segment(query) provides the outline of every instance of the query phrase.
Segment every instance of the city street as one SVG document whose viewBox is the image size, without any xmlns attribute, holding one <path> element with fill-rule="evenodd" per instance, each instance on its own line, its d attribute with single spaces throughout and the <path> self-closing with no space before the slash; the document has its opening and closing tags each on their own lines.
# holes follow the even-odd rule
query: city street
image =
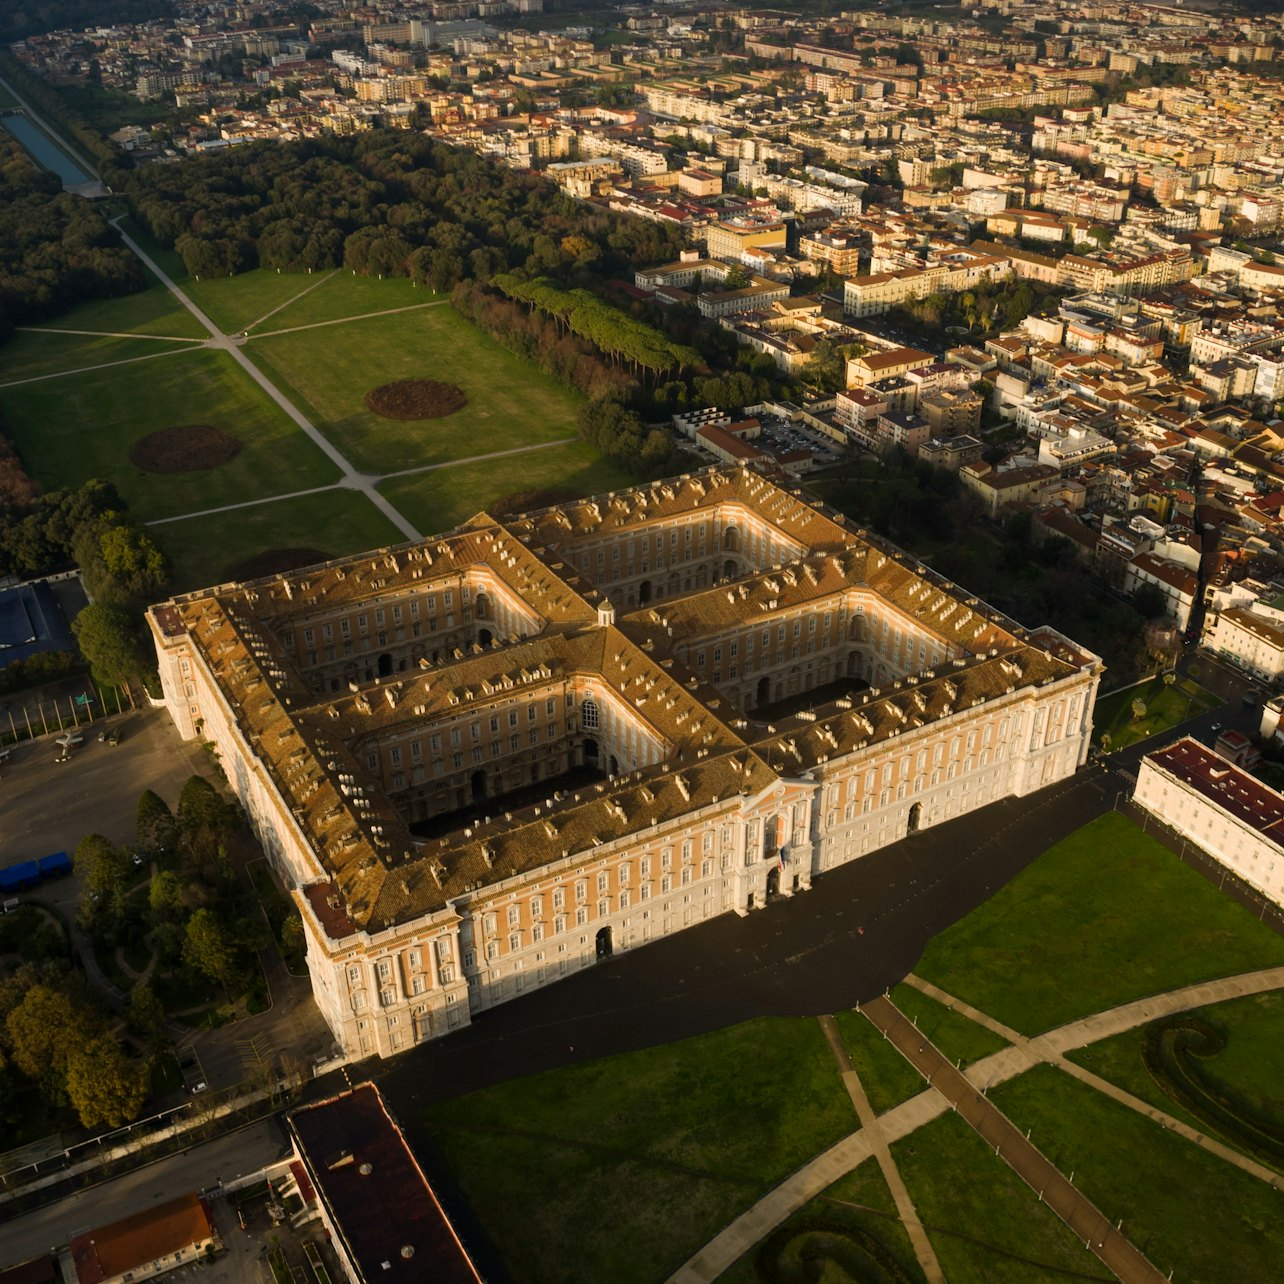
<svg viewBox="0 0 1284 1284">
<path fill-rule="evenodd" d="M 268 1119 L 226 1136 L 90 1188 L 51 1205 L 7 1221 L 0 1205 L 0 1266 L 24 1260 L 67 1242 L 73 1235 L 192 1191 L 197 1191 L 257 1171 L 283 1157 L 289 1148 L 277 1121 Z"/>
</svg>

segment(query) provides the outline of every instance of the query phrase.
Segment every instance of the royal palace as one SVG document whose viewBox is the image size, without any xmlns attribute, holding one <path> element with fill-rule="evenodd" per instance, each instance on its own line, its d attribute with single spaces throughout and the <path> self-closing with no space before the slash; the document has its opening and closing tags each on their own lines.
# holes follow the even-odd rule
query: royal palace
<svg viewBox="0 0 1284 1284">
<path fill-rule="evenodd" d="M 485 513 L 443 535 L 248 583 L 232 583 L 173 599 L 150 612 L 167 704 L 182 734 L 212 742 L 235 795 L 302 915 L 315 1000 L 346 1053 L 390 1055 L 469 1022 L 472 1013 L 720 913 L 744 914 L 812 887 L 815 876 L 959 814 L 1067 778 L 1086 758 L 1101 661 L 1051 629 L 1026 630 L 786 482 L 727 467 L 499 519 Z"/>
</svg>

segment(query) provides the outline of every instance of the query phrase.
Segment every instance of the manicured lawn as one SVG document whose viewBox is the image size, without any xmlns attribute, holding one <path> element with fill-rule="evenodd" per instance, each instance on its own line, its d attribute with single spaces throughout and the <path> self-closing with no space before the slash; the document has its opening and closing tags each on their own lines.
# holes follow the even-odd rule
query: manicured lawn
<svg viewBox="0 0 1284 1284">
<path fill-rule="evenodd" d="M 1002 1037 L 907 984 L 895 986 L 891 995 L 893 1002 L 948 1059 L 966 1066 L 1008 1046 Z"/>
<path fill-rule="evenodd" d="M 851 1280 L 867 1284 L 903 1284 L 924 1279 L 877 1162 L 871 1158 L 804 1206 L 718 1278 L 720 1284 L 779 1284 L 783 1281 L 821 1281 L 836 1284 Z"/>
<path fill-rule="evenodd" d="M 425 1119 L 480 1221 L 520 1284 L 614 1281 L 648 1284 L 663 1278 L 769 1187 L 857 1126 L 855 1115 L 816 1021 L 763 1019 L 698 1038 L 514 1081 L 427 1109 Z"/>
<path fill-rule="evenodd" d="M 1218 705 L 1219 699 L 1190 679 L 1182 679 L 1167 687 L 1159 677 L 1148 682 L 1107 696 L 1097 702 L 1094 712 L 1094 734 L 1099 743 L 1103 734 L 1109 734 L 1111 750 L 1120 749 L 1167 730 Z M 1134 716 L 1133 701 L 1143 699 L 1148 711 L 1139 719 Z"/>
<path fill-rule="evenodd" d="M 448 467 L 389 480 L 379 487 L 397 509 L 426 534 L 448 530 L 477 514 L 497 500 L 522 491 L 555 490 L 578 496 L 598 494 L 634 485 L 638 481 L 600 456 L 588 443 L 576 441 L 480 463 Z"/>
<path fill-rule="evenodd" d="M 1217 1055 L 1200 1060 L 1206 1074 L 1223 1082 L 1251 1101 L 1262 1113 L 1284 1122 L 1284 993 L 1277 992 L 1236 999 L 1198 1010 L 1197 1015 L 1224 1031 L 1227 1045 Z M 1107 1039 L 1069 1054 L 1070 1059 L 1138 1097 L 1206 1132 L 1212 1125 L 1193 1116 L 1167 1094 L 1149 1073 L 1142 1052 L 1145 1035 L 1144 1027 Z M 1223 1132 L 1223 1140 L 1236 1145 L 1236 1136 Z"/>
<path fill-rule="evenodd" d="M 170 559 L 172 584 L 178 593 L 225 582 L 236 565 L 267 549 L 308 548 L 336 557 L 402 541 L 401 532 L 360 493 L 337 489 L 155 526 L 151 531 Z"/>
<path fill-rule="evenodd" d="M 208 334 L 185 307 L 176 300 L 170 291 L 148 274 L 149 288 L 134 294 L 88 301 L 37 328 L 44 330 L 74 329 L 156 336 L 204 339 Z"/>
<path fill-rule="evenodd" d="M 858 1011 L 837 1013 L 834 1018 L 855 1070 L 872 1108 L 876 1114 L 881 1114 L 927 1088 L 925 1080 L 867 1018 Z"/>
<path fill-rule="evenodd" d="M 76 486 L 95 476 L 114 481 L 134 515 L 142 520 L 191 512 L 254 497 L 331 483 L 338 471 L 226 353 L 197 349 L 153 361 L 9 388 L 2 399 L 12 437 L 31 473 L 47 487 Z M 157 429 L 189 423 L 210 423 L 240 439 L 241 452 L 217 469 L 160 476 L 138 468 L 127 459 L 130 443 Z"/>
<path fill-rule="evenodd" d="M 126 339 L 104 336 L 71 335 L 42 331 L 17 333 L 0 351 L 0 388 L 9 383 L 20 385 L 43 376 L 61 376 L 116 362 L 155 357 L 165 359 L 160 355 L 191 351 L 194 345 L 144 337 Z M 145 380 L 149 374 L 141 368 L 134 377 Z"/>
<path fill-rule="evenodd" d="M 1123 1219 L 1123 1231 L 1163 1274 L 1202 1284 L 1231 1284 L 1279 1278 L 1279 1264 L 1284 1258 L 1284 1194 L 1051 1067 L 1039 1066 L 996 1091 L 992 1098 L 1017 1126 L 1032 1129 L 1032 1140 L 1063 1173 L 1075 1172 L 1075 1184 L 1111 1220 Z"/>
<path fill-rule="evenodd" d="M 299 292 L 287 306 L 255 328 L 261 336 L 287 328 L 353 318 L 392 309 L 423 305 L 436 300 L 446 303 L 445 298 L 426 289 L 416 287 L 407 279 L 358 276 L 341 269 L 335 271 L 291 278 L 299 283 Z"/>
<path fill-rule="evenodd" d="M 1085 826 L 1041 856 L 995 896 L 929 943 L 915 972 L 1022 1033 L 1033 1034 L 1123 1002 L 1205 980 L 1284 963 L 1284 940 L 1121 815 L 1110 813 Z"/>
<path fill-rule="evenodd" d="M 186 274 L 175 280 L 203 312 L 226 333 L 233 334 L 246 330 L 266 314 L 289 302 L 318 282 L 318 275 L 282 273 L 267 269 L 256 269 L 231 277 L 204 277 L 198 281 Z M 269 326 L 275 328 L 277 318 L 286 314 L 282 311 L 270 320 Z"/>
<path fill-rule="evenodd" d="M 435 307 L 251 340 L 244 351 L 323 431 L 356 467 L 380 473 L 449 461 L 576 435 L 577 400 L 539 370 L 502 349 L 448 307 Z M 459 385 L 470 399 L 463 410 L 442 419 L 411 422 L 383 419 L 365 409 L 364 393 L 384 383 L 411 377 L 433 378 Z"/>
<path fill-rule="evenodd" d="M 933 1244 L 949 1284 L 1046 1284 L 1066 1278 L 1064 1272 L 1079 1272 L 1090 1277 L 1109 1278 L 1107 1273 L 1076 1237 L 1017 1175 L 956 1115 L 949 1112 L 892 1146 L 892 1156 Z"/>
</svg>

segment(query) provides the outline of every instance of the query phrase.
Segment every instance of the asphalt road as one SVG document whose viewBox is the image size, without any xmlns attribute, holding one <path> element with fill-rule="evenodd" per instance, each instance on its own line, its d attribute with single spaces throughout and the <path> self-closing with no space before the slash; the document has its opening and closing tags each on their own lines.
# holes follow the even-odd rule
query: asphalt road
<svg viewBox="0 0 1284 1284">
<path fill-rule="evenodd" d="M 52 1205 L 4 1222 L 0 1235 L 0 1266 L 21 1262 L 68 1242 L 73 1235 L 189 1192 L 201 1190 L 222 1181 L 259 1170 L 281 1158 L 288 1147 L 277 1121 L 270 1119 L 96 1186 Z M 0 1221 L 5 1211 L 0 1205 Z"/>
</svg>

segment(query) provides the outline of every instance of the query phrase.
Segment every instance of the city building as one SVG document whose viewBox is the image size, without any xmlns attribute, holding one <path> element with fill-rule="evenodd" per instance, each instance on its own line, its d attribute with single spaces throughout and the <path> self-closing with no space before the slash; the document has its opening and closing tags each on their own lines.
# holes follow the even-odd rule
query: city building
<svg viewBox="0 0 1284 1284">
<path fill-rule="evenodd" d="M 153 1278 L 176 1268 L 198 1262 L 220 1245 L 207 1209 L 197 1194 L 187 1194 L 111 1223 L 75 1235 L 68 1245 L 78 1284 L 126 1284 L 130 1281 Z"/>
<path fill-rule="evenodd" d="M 262 580 L 185 595 L 150 610 L 167 706 L 182 736 L 207 740 L 304 921 L 314 995 L 337 1039 L 349 1053 L 387 1055 L 468 1022 L 471 1013 L 717 914 L 747 912 L 810 887 L 816 875 L 955 815 L 1066 778 L 1085 760 L 1101 662 L 1051 630 L 1028 631 L 791 487 L 742 467 L 717 469 L 498 521 L 485 513 L 441 536 Z"/>
<path fill-rule="evenodd" d="M 1276 904 L 1284 904 L 1284 796 L 1191 737 L 1185 737 L 1172 745 L 1142 758 L 1133 799 L 1177 833 L 1186 838 Z"/>
<path fill-rule="evenodd" d="M 435 1284 L 481 1284 L 481 1277 L 375 1085 L 367 1081 L 325 1100 L 294 1110 L 285 1118 L 302 1188 L 310 1187 L 331 1245 L 352 1284 L 417 1284 L 430 1279 Z"/>
</svg>

